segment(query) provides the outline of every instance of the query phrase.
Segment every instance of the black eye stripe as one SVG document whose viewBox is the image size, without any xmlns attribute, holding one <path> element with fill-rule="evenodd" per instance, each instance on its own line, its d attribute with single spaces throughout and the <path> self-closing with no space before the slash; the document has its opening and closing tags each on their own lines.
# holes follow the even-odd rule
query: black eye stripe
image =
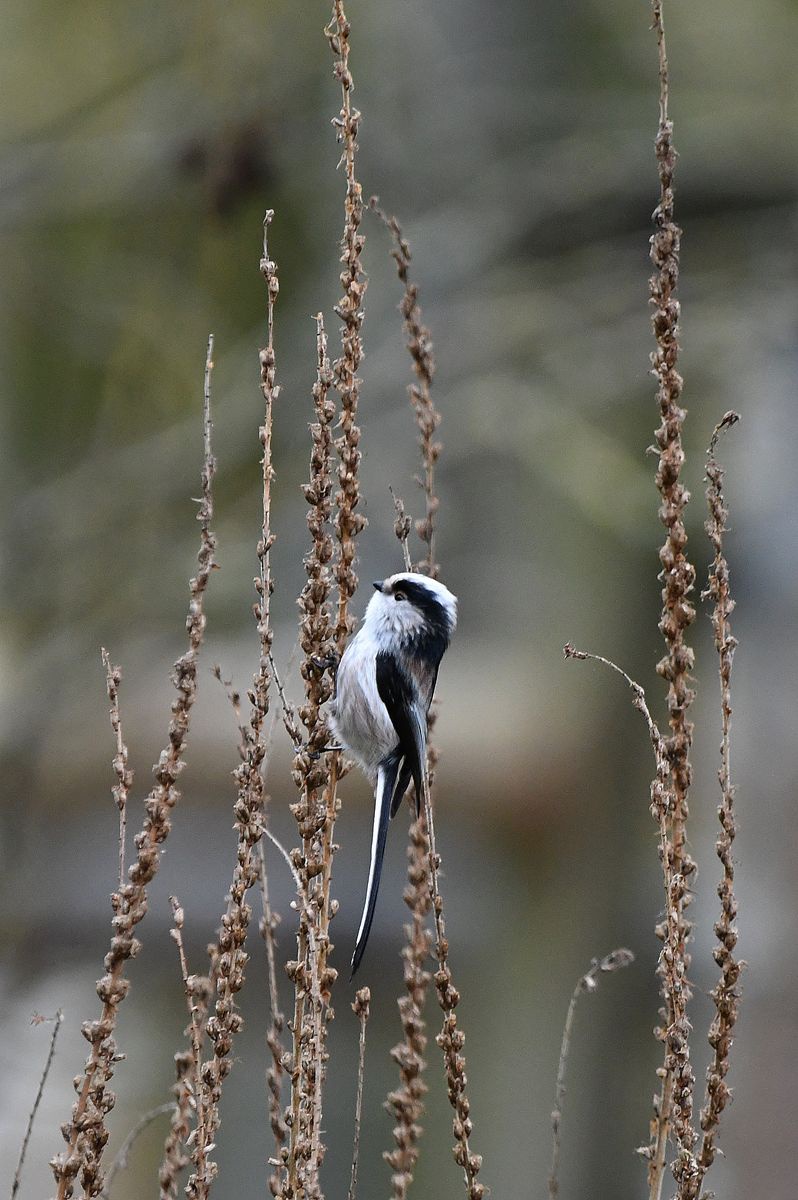
<svg viewBox="0 0 798 1200">
<path fill-rule="evenodd" d="M 417 610 L 421 613 L 432 628 L 441 631 L 444 635 L 447 641 L 450 633 L 450 619 L 442 603 L 434 593 L 426 586 L 413 580 L 403 579 L 396 579 L 394 587 L 394 596 L 398 593 Z"/>
</svg>

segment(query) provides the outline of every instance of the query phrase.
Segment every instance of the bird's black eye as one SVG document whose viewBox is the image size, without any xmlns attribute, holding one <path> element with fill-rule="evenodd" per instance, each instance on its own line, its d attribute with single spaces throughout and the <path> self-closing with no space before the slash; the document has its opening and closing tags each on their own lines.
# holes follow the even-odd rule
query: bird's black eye
<svg viewBox="0 0 798 1200">
<path fill-rule="evenodd" d="M 394 599 L 397 601 L 406 601 L 407 597 L 406 593 L 400 590 L 394 591 Z"/>
</svg>

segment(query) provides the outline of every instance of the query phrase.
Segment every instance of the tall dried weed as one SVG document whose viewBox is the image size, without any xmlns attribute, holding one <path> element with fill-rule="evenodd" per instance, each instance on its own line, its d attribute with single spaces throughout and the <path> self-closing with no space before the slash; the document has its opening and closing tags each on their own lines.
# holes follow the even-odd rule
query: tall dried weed
<svg viewBox="0 0 798 1200">
<path fill-rule="evenodd" d="M 119 881 L 113 896 L 113 933 L 99 984 L 100 1016 L 82 1026 L 91 1051 L 74 1087 L 78 1097 L 62 1130 L 66 1148 L 52 1160 L 58 1198 L 107 1196 L 140 1131 L 157 1116 L 170 1115 L 159 1174 L 160 1199 L 208 1200 L 219 1170 L 212 1154 L 220 1131 L 220 1101 L 243 1020 L 236 999 L 246 980 L 253 894 L 259 885 L 268 964 L 267 1099 L 273 1146 L 267 1177 L 271 1194 L 284 1200 L 321 1200 L 325 1087 L 329 1066 L 328 1031 L 337 972 L 332 963 L 334 836 L 347 764 L 339 747 L 330 747 L 324 707 L 333 696 L 336 664 L 354 625 L 350 605 L 357 586 L 357 540 L 365 526 L 359 476 L 365 275 L 362 263 L 364 202 L 357 166 L 361 115 L 352 103 L 351 27 L 341 0 L 335 0 L 325 33 L 342 99 L 335 122 L 344 176 L 339 351 L 331 364 L 323 315 L 317 314 L 308 483 L 303 484 L 310 543 L 304 562 L 306 581 L 298 599 L 301 702 L 294 712 L 274 666 L 272 620 L 272 438 L 278 398 L 274 318 L 279 289 L 277 266 L 267 251 L 272 212 L 266 214 L 260 269 L 266 285 L 266 346 L 260 351 L 262 504 L 254 609 L 259 652 L 244 714 L 233 684 L 224 684 L 235 715 L 240 762 L 235 774 L 235 862 L 218 929 L 208 948 L 208 972 L 192 973 L 182 940 L 186 914 L 174 897 L 172 930 L 187 1007 L 186 1041 L 175 1055 L 174 1099 L 141 1118 L 106 1171 L 107 1118 L 116 1099 L 108 1084 L 122 1058 L 114 1039 L 119 1009 L 129 990 L 125 964 L 141 949 L 134 932 L 141 924 L 179 793 L 205 631 L 204 598 L 215 562 L 212 485 L 216 465 L 211 448 L 212 337 L 206 356 L 200 548 L 187 619 L 188 649 L 175 665 L 176 700 L 131 864 L 126 863 L 126 832 L 133 781 L 119 710 L 120 670 L 103 651 L 115 753 L 113 795 L 119 811 Z M 708 1034 L 712 1053 L 698 1131 L 695 1124 L 690 1020 L 690 904 L 695 865 L 688 850 L 693 652 L 687 641 L 696 572 L 686 552 L 682 382 L 679 372 L 679 228 L 674 218 L 674 152 L 662 2 L 652 0 L 659 68 L 659 119 L 655 147 L 660 189 L 651 242 L 652 366 L 657 382 L 656 482 L 666 534 L 660 553 L 664 654 L 657 668 L 666 686 L 667 733 L 656 723 L 642 687 L 609 659 L 565 646 L 566 658 L 595 660 L 622 675 L 647 726 L 656 762 L 649 801 L 657 827 L 665 911 L 655 930 L 662 944 L 658 968 L 662 997 L 660 1084 L 647 1147 L 649 1200 L 661 1198 L 670 1143 L 676 1147 L 670 1166 L 680 1200 L 698 1200 L 716 1153 L 740 993 L 732 849 L 737 827 L 731 769 L 731 670 L 736 643 L 729 624 L 733 606 L 723 540 L 727 515 L 722 470 L 715 456 L 719 434 L 738 419 L 727 413 L 713 434 L 706 465 L 709 536 L 714 554 L 705 597 L 710 600 L 720 682 L 721 748 L 718 855 L 721 865 L 713 1020 Z M 385 1103 L 394 1120 L 394 1147 L 387 1152 L 393 1200 L 405 1200 L 417 1169 L 427 1089 L 425 1002 L 432 982 L 444 1017 L 437 1037 L 453 1119 L 454 1153 L 469 1200 L 484 1196 L 467 1084 L 464 1044 L 441 893 L 432 786 L 437 756 L 431 739 L 421 814 L 409 834 L 403 991 L 398 1000 L 403 1039 L 391 1051 L 400 1079 Z M 437 578 L 439 415 L 432 398 L 434 363 L 431 335 L 423 322 L 409 246 L 395 217 L 386 216 L 374 197 L 369 205 L 387 228 L 402 290 L 400 313 L 414 378 L 408 390 L 418 432 L 423 513 L 414 523 L 398 498 L 396 530 L 407 566 Z M 292 748 L 296 845 L 287 851 L 268 828 L 267 770 L 273 685 Z M 296 885 L 296 955 L 283 964 L 294 990 L 289 1017 L 280 1008 L 275 914 L 270 903 L 263 838 L 275 844 Z M 565 1069 L 576 1002 L 601 976 L 632 961 L 627 950 L 594 961 L 578 982 L 568 1009 L 557 1078 L 549 1195 L 557 1196 Z M 360 1024 L 351 1200 L 357 1192 L 369 993 L 365 987 L 352 1006 Z M 12 1186 L 17 1195 L 29 1137 L 60 1027 L 60 1013 Z M 421 545 L 415 564 L 408 539 L 413 527 Z"/>
</svg>

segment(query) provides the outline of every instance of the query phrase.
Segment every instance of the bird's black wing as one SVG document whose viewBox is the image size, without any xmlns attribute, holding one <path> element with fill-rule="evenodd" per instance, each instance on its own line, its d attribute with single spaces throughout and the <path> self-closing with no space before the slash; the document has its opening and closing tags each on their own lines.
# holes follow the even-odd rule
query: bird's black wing
<svg viewBox="0 0 798 1200">
<path fill-rule="evenodd" d="M 398 752 L 404 759 L 402 777 L 409 771 L 414 783 L 418 797 L 422 795 L 423 778 L 426 753 L 426 714 L 418 712 L 417 692 L 411 679 L 394 655 L 388 652 L 379 652 L 376 657 L 376 678 L 378 693 L 387 710 L 398 738 Z"/>
<path fill-rule="evenodd" d="M 413 707 L 412 714 L 414 727 L 417 720 L 421 727 L 422 740 L 421 757 L 422 769 L 426 761 L 427 716 L 433 699 L 440 663 L 440 659 L 428 666 L 415 663 L 414 677 L 421 697 L 425 706 L 423 715 Z M 395 817 L 412 778 L 414 778 L 412 764 L 414 756 L 405 756 L 402 762 L 398 779 L 394 792 L 391 808 L 391 818 Z M 420 816 L 422 804 L 422 793 L 416 785 L 416 819 Z M 388 708 L 394 727 L 398 729 L 389 706 L 381 695 Z M 400 739 L 400 750 L 403 748 Z"/>
</svg>

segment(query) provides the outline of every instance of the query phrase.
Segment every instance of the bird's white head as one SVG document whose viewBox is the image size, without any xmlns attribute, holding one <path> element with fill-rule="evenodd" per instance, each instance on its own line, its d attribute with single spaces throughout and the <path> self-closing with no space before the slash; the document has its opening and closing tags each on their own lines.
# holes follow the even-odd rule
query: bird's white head
<svg viewBox="0 0 798 1200">
<path fill-rule="evenodd" d="M 455 629 L 457 617 L 457 599 L 442 583 L 419 573 L 403 572 L 374 583 L 375 593 L 368 604 L 363 624 L 378 640 L 396 638 L 401 641 L 428 635 L 448 643 Z"/>
</svg>

